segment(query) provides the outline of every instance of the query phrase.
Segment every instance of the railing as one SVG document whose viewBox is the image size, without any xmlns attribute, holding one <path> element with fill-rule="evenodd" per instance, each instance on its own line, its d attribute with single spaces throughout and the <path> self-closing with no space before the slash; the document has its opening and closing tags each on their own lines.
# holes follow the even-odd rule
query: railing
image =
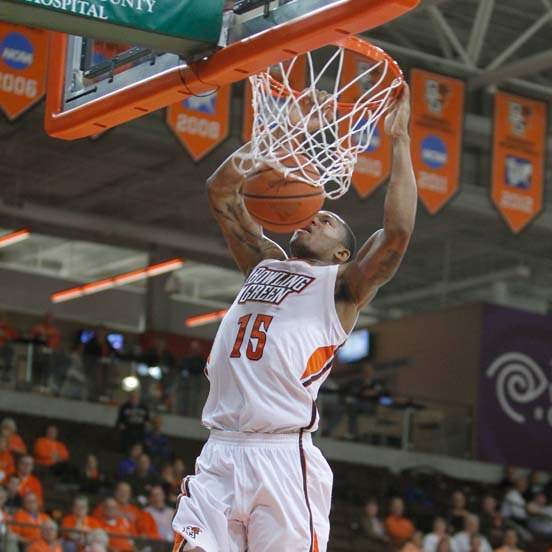
<svg viewBox="0 0 552 552">
<path fill-rule="evenodd" d="M 11 377 L 7 385 L 20 390 L 32 390 L 72 399 L 118 403 L 125 398 L 123 383 L 129 384 L 128 377 L 132 375 L 134 384 L 139 382 L 143 398 L 152 410 L 195 418 L 199 418 L 208 393 L 208 382 L 202 373 L 191 373 L 183 367 L 168 368 L 164 366 L 149 367 L 141 361 L 111 357 L 102 359 L 87 357 L 78 352 L 68 354 L 52 351 L 32 343 L 14 344 Z M 456 405 L 418 397 L 393 397 L 385 394 L 367 400 L 321 390 L 318 404 L 323 435 L 337 439 L 345 439 L 413 451 L 440 454 L 463 458 L 472 458 L 473 418 L 471 408 L 465 405 Z"/>
</svg>

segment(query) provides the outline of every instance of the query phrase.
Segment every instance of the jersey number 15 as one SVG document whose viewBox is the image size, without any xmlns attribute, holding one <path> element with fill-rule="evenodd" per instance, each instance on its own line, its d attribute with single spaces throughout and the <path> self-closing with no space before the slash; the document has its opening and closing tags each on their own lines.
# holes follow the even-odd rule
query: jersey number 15
<svg viewBox="0 0 552 552">
<path fill-rule="evenodd" d="M 259 314 L 256 317 L 250 332 L 246 350 L 246 355 L 249 360 L 256 361 L 262 357 L 267 338 L 267 334 L 273 318 L 272 316 Z M 241 316 L 238 322 L 239 330 L 230 357 L 233 358 L 241 358 L 241 349 L 252 314 Z"/>
</svg>

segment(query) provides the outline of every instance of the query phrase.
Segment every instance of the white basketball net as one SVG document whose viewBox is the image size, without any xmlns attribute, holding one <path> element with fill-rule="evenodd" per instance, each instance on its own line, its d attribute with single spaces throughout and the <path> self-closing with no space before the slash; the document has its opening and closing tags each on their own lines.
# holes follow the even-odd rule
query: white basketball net
<svg viewBox="0 0 552 552">
<path fill-rule="evenodd" d="M 304 181 L 314 186 L 324 188 L 325 196 L 336 200 L 348 191 L 359 154 L 368 150 L 374 131 L 379 120 L 393 105 L 393 91 L 401 85 L 400 79 L 394 79 L 390 85 L 385 85 L 385 78 L 389 70 L 389 61 L 368 61 L 356 77 L 347 83 L 341 83 L 345 49 L 339 47 L 316 75 L 312 55 L 307 53 L 308 79 L 307 88 L 298 94 L 290 84 L 291 74 L 298 57 L 287 64 L 281 63 L 265 72 L 250 77 L 253 94 L 254 119 L 250 153 L 234 156 L 235 167 L 243 174 L 253 173 L 262 163 L 271 166 L 283 173 L 286 177 Z M 346 108 L 337 106 L 343 93 L 354 85 L 361 91 L 357 100 Z M 325 89 L 329 79 L 336 81 L 326 98 L 320 100 L 316 90 Z M 307 97 L 312 100 L 312 106 L 307 113 L 301 109 L 301 100 Z M 309 131 L 308 126 L 315 119 L 321 123 Z M 280 75 L 276 81 L 271 73 Z"/>
</svg>

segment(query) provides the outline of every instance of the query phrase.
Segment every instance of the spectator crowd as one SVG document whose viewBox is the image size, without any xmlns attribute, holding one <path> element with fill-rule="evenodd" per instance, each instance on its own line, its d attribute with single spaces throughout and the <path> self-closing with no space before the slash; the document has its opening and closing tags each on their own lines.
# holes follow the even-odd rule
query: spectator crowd
<svg viewBox="0 0 552 552">
<path fill-rule="evenodd" d="M 159 408 L 176 414 L 199 417 L 208 389 L 203 373 L 205 360 L 200 341 L 190 340 L 187 355 L 179 356 L 170 351 L 165 337 L 159 336 L 143 344 L 138 337 L 109 332 L 103 325 L 91 330 L 81 331 L 71 336 L 63 335 L 51 313 L 46 313 L 42 319 L 27 331 L 22 331 L 11 323 L 6 313 L 0 311 L 0 385 L 17 385 L 16 355 L 17 347 L 26 355 L 25 362 L 32 366 L 30 381 L 24 381 L 25 385 L 44 392 L 68 398 L 109 402 L 120 389 L 123 378 L 129 375 L 136 376 L 148 402 Z"/>
<path fill-rule="evenodd" d="M 169 545 L 173 538 L 171 523 L 182 479 L 186 476 L 187 469 L 183 460 L 174 456 L 169 440 L 162 434 L 160 421 L 157 417 L 150 420 L 148 411 L 138 395 L 134 394 L 120 408 L 118 422 L 122 443 L 126 447 L 124 455 L 112 473 L 103 470 L 96 454 L 88 454 L 82 466 L 71 463 L 71 450 L 59 434 L 56 424 L 49 424 L 43 435 L 34 441 L 32 447 L 18 434 L 16 422 L 11 418 L 3 418 L 0 427 L 0 552 L 131 552 Z M 61 488 L 73 497 L 71 506 L 65 499 L 66 512 L 52 496 Z"/>
<path fill-rule="evenodd" d="M 552 505 L 548 498 L 552 490 L 552 481 L 547 481 L 544 472 L 533 472 L 528 476 L 509 468 L 502 482 L 492 488 L 492 492 L 470 496 L 458 489 L 452 492 L 447 506 L 440 509 L 432 504 L 433 516 L 430 527 L 426 527 L 428 513 L 418 520 L 407 513 L 404 497 L 395 495 L 387 500 L 386 515 L 380 516 L 381 501 L 374 497 L 367 501 L 359 518 L 351 523 L 355 534 L 352 552 L 494 552 L 521 552 L 532 548 L 536 541 L 546 542 L 552 538 Z M 411 500 L 413 505 L 423 503 L 425 499 L 419 496 Z M 552 552 L 552 543 L 547 551 Z"/>
</svg>

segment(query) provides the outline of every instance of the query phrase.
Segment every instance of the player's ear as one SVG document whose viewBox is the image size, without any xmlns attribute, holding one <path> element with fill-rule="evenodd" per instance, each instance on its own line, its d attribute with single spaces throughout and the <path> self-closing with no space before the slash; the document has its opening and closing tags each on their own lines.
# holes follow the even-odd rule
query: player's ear
<svg viewBox="0 0 552 552">
<path fill-rule="evenodd" d="M 343 264 L 341 263 L 345 263 L 349 261 L 351 257 L 351 252 L 346 248 L 343 247 L 338 249 L 335 251 L 334 256 L 338 263 Z"/>
</svg>

